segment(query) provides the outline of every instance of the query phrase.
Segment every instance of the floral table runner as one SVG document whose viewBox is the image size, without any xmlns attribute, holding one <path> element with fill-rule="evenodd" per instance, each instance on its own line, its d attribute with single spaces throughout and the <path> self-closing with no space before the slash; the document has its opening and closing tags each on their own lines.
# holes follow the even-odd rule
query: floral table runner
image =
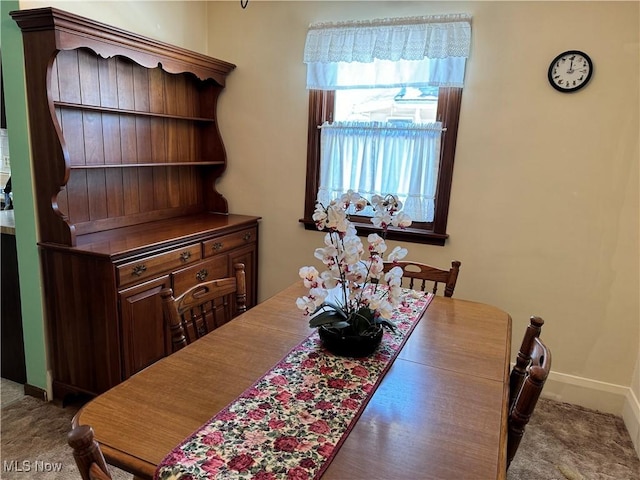
<svg viewBox="0 0 640 480">
<path fill-rule="evenodd" d="M 292 480 L 317 479 L 322 475 L 355 424 L 361 413 L 432 299 L 433 294 L 404 290 L 401 303 L 394 313 L 395 332 L 385 331 L 381 345 L 371 357 L 357 359 L 334 356 L 323 349 L 316 330 L 253 385 L 172 451 L 160 464 L 155 475 L 156 480 L 217 479 Z"/>
</svg>

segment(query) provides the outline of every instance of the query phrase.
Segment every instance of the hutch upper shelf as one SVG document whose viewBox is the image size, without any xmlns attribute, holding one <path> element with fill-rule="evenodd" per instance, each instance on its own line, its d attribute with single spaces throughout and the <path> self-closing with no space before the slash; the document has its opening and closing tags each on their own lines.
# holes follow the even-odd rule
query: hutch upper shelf
<svg viewBox="0 0 640 480">
<path fill-rule="evenodd" d="M 37 132 L 38 141 L 32 144 L 41 241 L 72 246 L 77 245 L 79 236 L 112 229 L 208 212 L 228 214 L 227 200 L 216 190 L 216 183 L 226 168 L 226 155 L 216 120 L 217 99 L 235 65 L 53 8 L 11 11 L 23 34 L 31 132 Z"/>
</svg>

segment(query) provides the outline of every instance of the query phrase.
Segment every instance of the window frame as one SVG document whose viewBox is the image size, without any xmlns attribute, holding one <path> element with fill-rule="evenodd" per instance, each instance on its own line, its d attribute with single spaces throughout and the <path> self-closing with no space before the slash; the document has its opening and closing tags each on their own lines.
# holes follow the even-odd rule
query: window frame
<svg viewBox="0 0 640 480">
<path fill-rule="evenodd" d="M 456 145 L 462 94 L 462 87 L 440 87 L 438 96 L 437 119 L 442 123 L 444 128 L 435 200 L 434 222 L 414 222 L 409 228 L 401 229 L 390 227 L 387 233 L 387 239 L 394 240 L 443 246 L 448 238 L 446 231 L 451 193 Z M 308 135 L 304 217 L 300 220 L 307 230 L 318 230 L 312 218 L 316 204 L 316 199 L 319 186 L 320 158 L 320 127 L 325 121 L 332 122 L 335 103 L 335 91 L 309 90 Z M 350 216 L 360 236 L 380 231 L 371 223 L 369 217 Z"/>
</svg>

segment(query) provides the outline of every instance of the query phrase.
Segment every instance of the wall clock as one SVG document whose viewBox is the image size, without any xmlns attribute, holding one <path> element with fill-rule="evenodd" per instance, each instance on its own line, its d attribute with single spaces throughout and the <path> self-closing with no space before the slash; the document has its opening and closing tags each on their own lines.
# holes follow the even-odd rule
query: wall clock
<svg viewBox="0 0 640 480">
<path fill-rule="evenodd" d="M 569 50 L 558 55 L 551 63 L 548 70 L 548 79 L 551 85 L 557 90 L 564 93 L 574 92 L 586 86 L 591 78 L 593 71 L 593 64 L 591 59 L 586 53 L 576 50 Z"/>
</svg>

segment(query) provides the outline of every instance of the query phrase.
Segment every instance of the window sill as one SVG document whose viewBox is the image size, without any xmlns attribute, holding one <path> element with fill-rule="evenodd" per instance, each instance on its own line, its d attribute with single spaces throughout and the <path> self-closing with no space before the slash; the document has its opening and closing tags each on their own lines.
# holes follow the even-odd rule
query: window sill
<svg viewBox="0 0 640 480">
<path fill-rule="evenodd" d="M 404 242 L 444 246 L 449 234 L 441 234 L 418 228 L 411 228 L 401 229 L 390 227 L 386 235 L 387 240 L 402 241 Z M 379 233 L 380 230 L 371 224 L 359 222 L 352 220 L 352 222 L 356 228 L 359 236 L 367 236 L 371 233 Z M 301 219 L 298 222 L 303 223 L 306 230 L 311 230 L 318 231 L 313 220 Z"/>
</svg>

